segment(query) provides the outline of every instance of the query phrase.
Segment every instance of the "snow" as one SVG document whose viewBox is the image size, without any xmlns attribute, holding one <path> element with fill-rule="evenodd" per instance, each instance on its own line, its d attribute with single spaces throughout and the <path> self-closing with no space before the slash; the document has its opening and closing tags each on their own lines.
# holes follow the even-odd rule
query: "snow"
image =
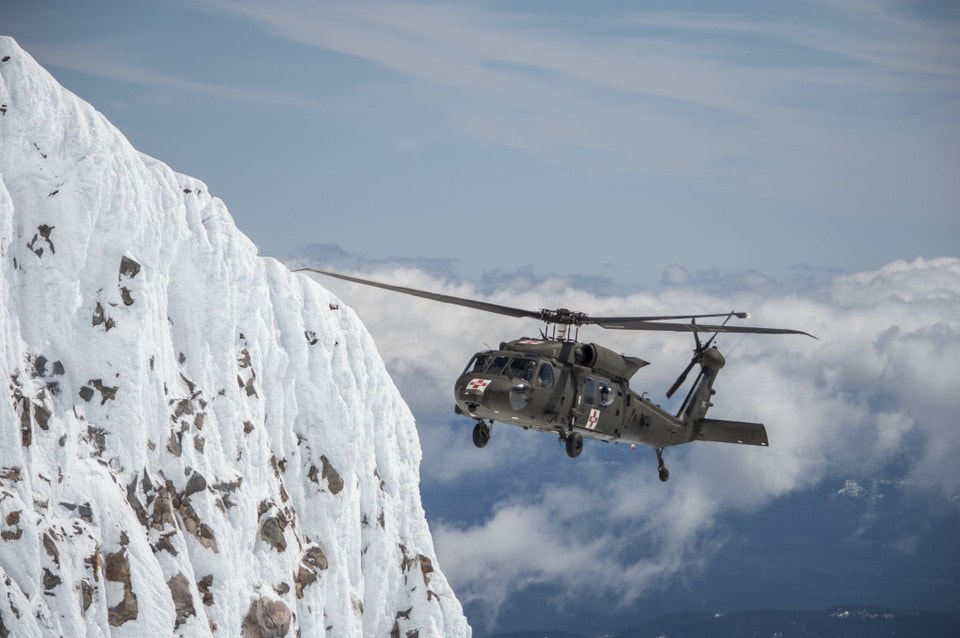
<svg viewBox="0 0 960 638">
<path fill-rule="evenodd" d="M 431 636 L 471 635 L 461 607 L 438 565 L 419 495 L 420 447 L 411 413 L 398 394 L 368 333 L 353 312 L 315 282 L 255 253 L 257 248 L 237 230 L 225 206 L 201 181 L 176 173 L 163 163 L 139 153 L 98 112 L 64 89 L 9 37 L 0 37 L 0 373 L 7 384 L 7 400 L 0 401 L 0 628 L 16 635 L 238 635 Z"/>
<path fill-rule="evenodd" d="M 854 480 L 848 479 L 844 481 L 844 487 L 837 491 L 837 495 L 843 497 L 859 498 L 867 494 L 867 490 Z"/>
</svg>

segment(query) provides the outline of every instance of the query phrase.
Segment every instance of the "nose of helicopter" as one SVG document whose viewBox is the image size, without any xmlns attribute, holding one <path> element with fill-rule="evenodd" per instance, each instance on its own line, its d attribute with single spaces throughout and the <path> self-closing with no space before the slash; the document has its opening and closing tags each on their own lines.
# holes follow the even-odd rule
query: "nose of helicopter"
<svg viewBox="0 0 960 638">
<path fill-rule="evenodd" d="M 481 416 L 485 413 L 496 415 L 522 409 L 527 404 L 529 388 L 522 384 L 518 384 L 506 378 L 482 378 L 465 376 L 458 380 L 455 389 L 455 399 L 460 408 L 472 415 Z"/>
</svg>

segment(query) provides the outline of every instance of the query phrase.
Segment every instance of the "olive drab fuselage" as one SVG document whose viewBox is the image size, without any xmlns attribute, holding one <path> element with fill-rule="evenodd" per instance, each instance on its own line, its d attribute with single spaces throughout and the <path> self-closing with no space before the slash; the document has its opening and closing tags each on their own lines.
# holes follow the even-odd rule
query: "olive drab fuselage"
<svg viewBox="0 0 960 638">
<path fill-rule="evenodd" d="M 623 356 L 601 346 L 570 341 L 523 338 L 501 344 L 500 349 L 476 353 L 455 384 L 457 411 L 478 420 L 489 420 L 557 434 L 563 438 L 575 431 L 585 438 L 663 448 L 689 442 L 699 437 L 696 426 L 706 411 L 716 373 L 724 364 L 722 355 L 712 348 L 704 361 L 701 375 L 677 416 L 670 414 L 629 388 L 629 378 L 647 362 L 636 358 Z"/>
</svg>

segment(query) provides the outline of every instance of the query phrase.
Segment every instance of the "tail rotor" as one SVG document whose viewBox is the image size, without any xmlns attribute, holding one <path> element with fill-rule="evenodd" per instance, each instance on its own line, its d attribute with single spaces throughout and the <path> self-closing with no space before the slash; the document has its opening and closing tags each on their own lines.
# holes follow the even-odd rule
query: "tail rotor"
<svg viewBox="0 0 960 638">
<path fill-rule="evenodd" d="M 715 331 L 710 338 L 704 343 L 701 342 L 698 331 L 694 330 L 693 333 L 695 339 L 696 345 L 690 362 L 669 389 L 666 394 L 666 398 L 671 398 L 682 385 L 695 365 L 703 361 L 704 354 L 719 333 Z M 732 317 L 744 318 L 748 316 L 746 313 L 738 312 L 730 312 L 720 325 L 724 327 Z M 696 319 L 691 319 L 691 325 L 696 325 Z"/>
<path fill-rule="evenodd" d="M 693 334 L 696 342 L 696 346 L 694 350 L 694 354 L 689 363 L 668 390 L 666 394 L 667 398 L 671 398 L 676 391 L 682 386 L 690 372 L 696 364 L 702 361 L 703 357 L 703 353 L 713 340 L 716 335 L 716 333 L 708 340 L 706 344 L 702 344 L 699 337 L 699 333 L 695 332 Z"/>
</svg>

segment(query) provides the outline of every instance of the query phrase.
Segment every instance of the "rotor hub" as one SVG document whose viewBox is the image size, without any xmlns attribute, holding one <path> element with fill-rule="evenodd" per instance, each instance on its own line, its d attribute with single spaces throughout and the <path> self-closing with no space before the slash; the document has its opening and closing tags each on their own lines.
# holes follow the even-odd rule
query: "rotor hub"
<svg viewBox="0 0 960 638">
<path fill-rule="evenodd" d="M 567 325 L 573 325 L 578 326 L 583 324 L 588 317 L 585 313 L 568 310 L 560 307 L 560 309 L 540 309 L 539 313 L 541 320 L 548 324 Z"/>
</svg>

